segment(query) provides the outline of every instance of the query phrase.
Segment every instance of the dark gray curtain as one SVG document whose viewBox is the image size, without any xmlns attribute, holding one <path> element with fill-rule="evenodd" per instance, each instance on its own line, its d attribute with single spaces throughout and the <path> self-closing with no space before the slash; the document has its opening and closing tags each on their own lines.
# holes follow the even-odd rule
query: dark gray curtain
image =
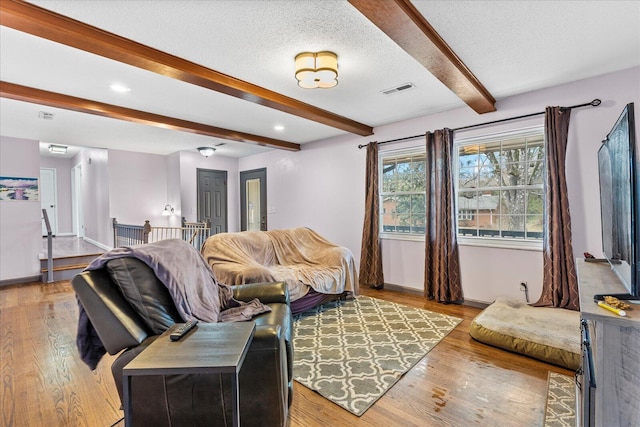
<svg viewBox="0 0 640 427">
<path fill-rule="evenodd" d="M 426 255 L 425 262 L 424 293 L 427 298 L 446 303 L 459 302 L 463 299 L 460 277 L 459 256 L 456 232 L 452 162 L 453 158 L 453 139 L 452 130 L 446 129 L 426 133 L 426 194 L 427 198 L 426 209 L 425 251 Z"/>
<path fill-rule="evenodd" d="M 379 200 L 378 177 L 378 146 L 377 142 L 370 142 L 367 147 L 366 164 L 365 212 L 362 239 L 359 279 L 360 286 L 367 286 L 378 289 L 382 289 L 384 284 L 384 278 L 382 264 L 381 251 L 379 237 Z"/>
<path fill-rule="evenodd" d="M 574 310 L 579 310 L 579 301 L 577 281 L 572 245 L 571 222 L 565 174 L 566 154 L 570 116 L 571 110 L 558 107 L 547 107 L 545 113 L 545 133 L 546 145 L 545 149 L 546 165 L 545 194 L 546 201 L 545 210 L 545 226 L 543 256 L 543 286 L 541 298 L 532 305 L 541 306 L 559 307 Z"/>
</svg>

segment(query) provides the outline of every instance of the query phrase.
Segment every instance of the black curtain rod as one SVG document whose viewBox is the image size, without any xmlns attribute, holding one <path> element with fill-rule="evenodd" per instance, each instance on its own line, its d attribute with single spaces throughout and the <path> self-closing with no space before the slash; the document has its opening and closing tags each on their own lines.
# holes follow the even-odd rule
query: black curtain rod
<svg viewBox="0 0 640 427">
<path fill-rule="evenodd" d="M 525 118 L 537 116 L 545 114 L 544 111 L 508 118 L 472 125 L 452 129 L 453 132 L 463 130 L 504 122 Z M 564 111 L 587 106 L 591 106 L 596 107 L 600 105 L 602 101 L 599 99 L 595 99 L 590 102 L 567 107 L 560 107 L 560 111 Z M 388 143 L 397 142 L 419 138 L 424 137 L 425 134 L 416 135 L 379 142 L 378 141 L 378 145 L 380 145 Z M 367 146 L 367 144 L 362 145 L 357 145 L 359 149 L 363 148 Z"/>
</svg>

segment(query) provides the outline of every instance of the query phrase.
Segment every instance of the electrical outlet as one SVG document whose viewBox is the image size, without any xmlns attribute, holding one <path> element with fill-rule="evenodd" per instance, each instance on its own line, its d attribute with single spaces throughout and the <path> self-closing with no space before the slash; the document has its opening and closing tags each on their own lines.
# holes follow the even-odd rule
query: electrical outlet
<svg viewBox="0 0 640 427">
<path fill-rule="evenodd" d="M 520 281 L 520 290 L 523 291 L 527 291 L 527 283 L 526 281 L 522 281 L 521 283 Z"/>
</svg>

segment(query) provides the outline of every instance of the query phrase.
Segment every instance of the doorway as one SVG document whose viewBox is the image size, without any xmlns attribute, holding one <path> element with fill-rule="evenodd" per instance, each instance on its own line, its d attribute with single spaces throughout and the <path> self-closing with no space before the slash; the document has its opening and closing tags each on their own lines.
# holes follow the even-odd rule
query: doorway
<svg viewBox="0 0 640 427">
<path fill-rule="evenodd" d="M 57 199 L 56 170 L 52 168 L 40 168 L 40 187 L 41 209 L 46 210 L 53 236 L 57 235 Z M 47 230 L 45 222 L 42 220 L 42 235 L 47 236 Z"/>
<path fill-rule="evenodd" d="M 227 172 L 223 171 L 203 169 L 197 168 L 197 221 L 202 222 L 211 221 L 211 234 L 216 234 L 226 232 L 228 224 L 227 219 Z"/>
<path fill-rule="evenodd" d="M 82 204 L 82 164 L 78 164 L 72 168 L 71 176 L 72 196 L 72 221 L 74 234 L 79 238 L 84 238 L 84 224 Z"/>
<path fill-rule="evenodd" d="M 267 219 L 266 168 L 252 170 L 240 172 L 240 189 L 241 211 L 241 231 L 267 231 Z"/>
</svg>

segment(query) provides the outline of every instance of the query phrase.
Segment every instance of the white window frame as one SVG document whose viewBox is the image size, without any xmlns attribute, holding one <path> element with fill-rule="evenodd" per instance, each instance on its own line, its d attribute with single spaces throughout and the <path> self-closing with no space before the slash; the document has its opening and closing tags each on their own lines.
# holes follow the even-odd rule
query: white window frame
<svg viewBox="0 0 640 427">
<path fill-rule="evenodd" d="M 460 166 L 458 158 L 460 147 L 467 145 L 479 144 L 497 139 L 508 138 L 531 135 L 544 135 L 544 126 L 539 125 L 510 131 L 501 132 L 466 138 L 454 139 L 453 151 L 454 183 L 456 207 L 456 214 L 455 218 L 458 218 L 459 213 L 457 209 L 458 193 L 458 179 L 460 171 Z M 458 236 L 458 244 L 465 246 L 475 246 L 490 247 L 536 251 L 542 251 L 543 247 L 542 240 L 511 239 L 500 237 L 492 237 Z M 456 220 L 456 232 L 457 234 L 458 224 Z M 546 148 L 546 140 L 544 143 Z"/>
<path fill-rule="evenodd" d="M 390 240 L 425 241 L 425 234 L 388 232 L 383 231 L 383 223 L 382 218 L 384 214 L 383 209 L 383 168 L 384 160 L 388 158 L 392 158 L 404 156 L 425 155 L 426 153 L 426 149 L 423 145 L 419 146 L 398 149 L 394 149 L 379 151 L 378 156 L 379 196 L 379 228 L 380 238 Z"/>
</svg>

